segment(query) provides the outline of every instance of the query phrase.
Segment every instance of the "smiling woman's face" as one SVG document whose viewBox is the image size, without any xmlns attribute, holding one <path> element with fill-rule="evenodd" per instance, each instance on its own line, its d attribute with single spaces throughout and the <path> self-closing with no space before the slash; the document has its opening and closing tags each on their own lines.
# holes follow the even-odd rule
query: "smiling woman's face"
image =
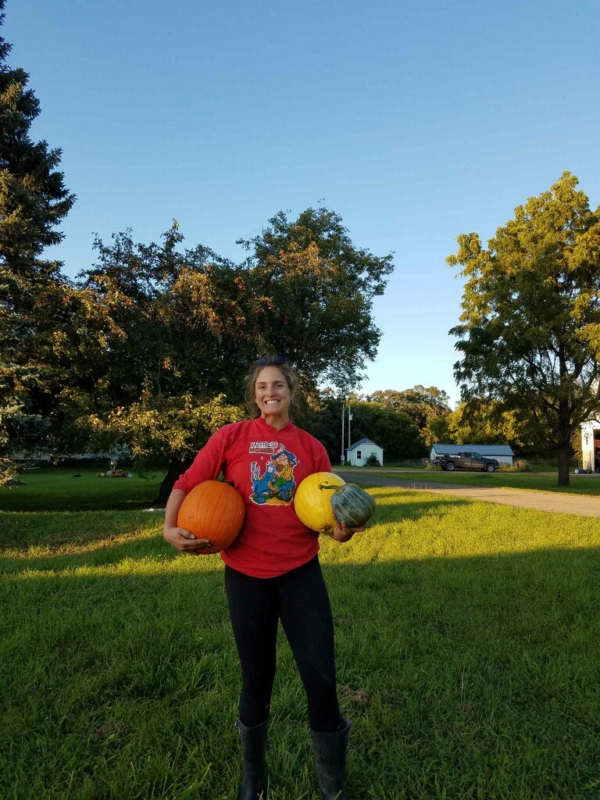
<svg viewBox="0 0 600 800">
<path fill-rule="evenodd" d="M 284 375 L 277 367 L 267 366 L 262 369 L 258 375 L 254 387 L 254 399 L 263 418 L 271 417 L 287 420 L 291 396 L 288 384 Z"/>
</svg>

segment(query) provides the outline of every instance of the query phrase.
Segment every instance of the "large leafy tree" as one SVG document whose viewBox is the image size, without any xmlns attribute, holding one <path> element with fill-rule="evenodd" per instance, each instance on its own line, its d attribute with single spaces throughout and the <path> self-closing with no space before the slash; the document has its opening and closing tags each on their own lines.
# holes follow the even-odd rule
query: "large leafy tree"
<svg viewBox="0 0 600 800">
<path fill-rule="evenodd" d="M 367 396 L 367 400 L 387 408 L 407 414 L 419 431 L 423 432 L 430 420 L 450 412 L 449 397 L 446 392 L 433 386 L 427 387 L 417 384 L 414 388 L 403 390 L 378 390 Z"/>
<path fill-rule="evenodd" d="M 240 242 L 251 254 L 243 267 L 247 281 L 254 295 L 260 299 L 260 346 L 288 356 L 312 383 L 327 379 L 334 386 L 347 389 L 358 383 L 366 361 L 374 358 L 382 334 L 374 323 L 372 311 L 373 298 L 384 293 L 387 277 L 393 269 L 392 255 L 380 257 L 354 245 L 339 215 L 325 208 L 308 208 L 293 221 L 284 211 L 271 218 L 267 227 L 258 237 Z"/>
<path fill-rule="evenodd" d="M 460 404 L 456 410 L 431 419 L 423 433 L 426 444 L 430 447 L 434 442 L 461 444 L 509 444 L 517 455 L 529 458 L 552 458 L 553 453 L 548 431 L 539 431 L 533 415 L 527 410 L 506 409 L 500 401 L 480 400 Z"/>
<path fill-rule="evenodd" d="M 94 267 L 80 275 L 80 289 L 97 294 L 115 328 L 107 341 L 102 390 L 93 407 L 86 409 L 61 431 L 64 450 L 64 434 L 77 431 L 96 448 L 105 449 L 125 444 L 136 459 L 137 466 L 145 469 L 168 468 L 156 502 L 164 502 L 177 476 L 190 464 L 195 453 L 217 427 L 243 418 L 241 374 L 254 355 L 256 301 L 244 284 L 239 270 L 202 246 L 186 251 L 180 247 L 183 238 L 175 222 L 160 244 L 135 244 L 129 231 L 114 236 L 110 246 L 97 239 L 98 260 Z"/>
<path fill-rule="evenodd" d="M 338 384 L 358 382 L 365 359 L 374 356 L 380 335 L 371 318 L 372 296 L 383 291 L 386 276 L 392 268 L 390 256 L 381 259 L 353 246 L 337 215 L 324 209 L 307 211 L 292 223 L 283 214 L 275 217 L 261 236 L 244 244 L 252 253 L 241 266 L 220 258 L 207 248 L 182 249 L 183 238 L 176 224 L 164 235 L 162 244 L 134 244 L 130 231 L 115 236 L 109 246 L 97 240 L 98 264 L 80 276 L 81 287 L 98 295 L 116 329 L 108 345 L 104 397 L 97 410 L 77 420 L 77 427 L 104 445 L 123 442 L 147 465 L 169 467 L 157 501 L 165 500 L 176 476 L 190 463 L 194 454 L 216 427 L 243 415 L 243 378 L 248 365 L 260 355 L 274 353 L 287 355 L 299 369 L 307 399 L 315 395 L 318 381 L 329 374 Z M 305 401 L 301 413 L 310 418 L 310 402 Z"/>
<path fill-rule="evenodd" d="M 94 244 L 99 258 L 94 267 L 80 274 L 80 286 L 92 290 L 101 296 L 119 332 L 110 343 L 110 401 L 113 407 L 140 400 L 142 387 L 147 394 L 163 397 L 178 396 L 190 392 L 209 398 L 223 392 L 234 402 L 241 400 L 240 373 L 253 355 L 257 336 L 256 322 L 259 303 L 246 286 L 240 270 L 205 247 L 182 249 L 183 237 L 175 220 L 170 230 L 163 235 L 161 244 L 134 244 L 130 231 L 113 236 L 113 243 L 107 246 L 98 238 Z"/>
<path fill-rule="evenodd" d="M 29 134 L 31 125 L 40 112 L 39 102 L 28 85 L 28 74 L 22 69 L 9 67 L 7 61 L 12 46 L 0 37 L 0 353 L 0 445 L 4 457 L 18 442 L 25 442 L 39 420 L 35 398 L 47 385 L 50 369 L 40 356 L 39 323 L 41 316 L 47 316 L 46 304 L 52 305 L 54 293 L 63 294 L 59 263 L 40 259 L 44 249 L 61 241 L 63 235 L 56 229 L 71 207 L 75 197 L 65 188 L 63 174 L 58 170 L 62 151 L 50 148 L 46 141 L 34 142 Z M 0 25 L 4 19 L 5 0 L 0 0 Z"/>
<path fill-rule="evenodd" d="M 550 190 L 530 199 L 516 209 L 514 218 L 501 227 L 484 249 L 476 232 L 458 236 L 459 251 L 447 260 L 451 266 L 461 265 L 461 276 L 466 278 L 460 323 L 450 332 L 459 338 L 456 346 L 463 358 L 455 364 L 455 374 L 465 400 L 480 397 L 503 401 L 507 407 L 531 413 L 533 423 L 552 437 L 559 459 L 559 485 L 569 485 L 570 441 L 574 431 L 582 422 L 597 415 L 600 404 L 599 368 L 600 354 L 600 209 L 591 211 L 587 196 L 577 188 L 577 178 L 566 171 Z"/>
</svg>

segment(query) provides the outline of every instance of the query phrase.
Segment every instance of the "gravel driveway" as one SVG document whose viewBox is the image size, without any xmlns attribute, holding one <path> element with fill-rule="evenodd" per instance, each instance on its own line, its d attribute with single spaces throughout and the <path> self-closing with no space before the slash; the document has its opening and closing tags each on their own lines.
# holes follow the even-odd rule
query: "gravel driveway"
<svg viewBox="0 0 600 800">
<path fill-rule="evenodd" d="M 570 514 L 600 518 L 600 498 L 569 494 L 531 491 L 506 488 L 475 487 L 424 480 L 406 480 L 380 477 L 375 475 L 362 473 L 358 470 L 343 469 L 339 474 L 350 482 L 374 486 L 388 486 L 434 493 L 441 493 L 470 499 L 557 513 Z"/>
</svg>

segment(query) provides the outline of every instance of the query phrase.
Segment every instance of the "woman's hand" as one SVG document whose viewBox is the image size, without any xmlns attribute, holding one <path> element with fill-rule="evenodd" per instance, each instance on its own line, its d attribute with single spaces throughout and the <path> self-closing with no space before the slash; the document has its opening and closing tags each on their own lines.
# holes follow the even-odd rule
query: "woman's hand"
<svg viewBox="0 0 600 800">
<path fill-rule="evenodd" d="M 351 528 L 346 525 L 346 523 L 341 523 L 336 519 L 336 525 L 333 531 L 329 535 L 338 542 L 347 542 L 352 538 L 354 534 L 365 530 L 365 527 Z"/>
<path fill-rule="evenodd" d="M 179 551 L 193 555 L 198 555 L 206 548 L 212 546 L 210 540 L 197 538 L 190 532 L 180 527 L 168 526 L 165 525 L 163 532 L 164 539 Z"/>
<path fill-rule="evenodd" d="M 178 489 L 173 489 L 167 503 L 165 511 L 165 520 L 163 530 L 163 536 L 170 544 L 181 552 L 187 553 L 193 555 L 199 555 L 203 549 L 211 546 L 211 542 L 207 539 L 196 538 L 191 532 L 177 525 L 178 512 L 187 494 L 183 491 Z"/>
</svg>

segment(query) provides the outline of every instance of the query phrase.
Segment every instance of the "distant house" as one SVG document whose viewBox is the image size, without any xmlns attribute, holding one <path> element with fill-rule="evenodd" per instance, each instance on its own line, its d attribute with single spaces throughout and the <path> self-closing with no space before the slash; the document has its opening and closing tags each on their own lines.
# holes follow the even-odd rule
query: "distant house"
<svg viewBox="0 0 600 800">
<path fill-rule="evenodd" d="M 466 451 L 480 454 L 482 456 L 496 459 L 501 463 L 512 465 L 515 455 L 509 445 L 494 445 L 464 444 L 458 445 L 436 443 L 432 445 L 430 452 L 430 460 L 432 461 L 441 456 L 447 454 L 455 454 Z"/>
<path fill-rule="evenodd" d="M 383 454 L 384 450 L 378 445 L 369 439 L 364 438 L 359 441 L 351 445 L 346 451 L 346 460 L 353 466 L 364 466 L 370 455 L 376 455 L 380 465 L 383 465 Z"/>
<path fill-rule="evenodd" d="M 591 420 L 581 424 L 582 442 L 582 468 L 588 472 L 596 472 L 600 471 L 600 423 L 596 420 Z"/>
</svg>

